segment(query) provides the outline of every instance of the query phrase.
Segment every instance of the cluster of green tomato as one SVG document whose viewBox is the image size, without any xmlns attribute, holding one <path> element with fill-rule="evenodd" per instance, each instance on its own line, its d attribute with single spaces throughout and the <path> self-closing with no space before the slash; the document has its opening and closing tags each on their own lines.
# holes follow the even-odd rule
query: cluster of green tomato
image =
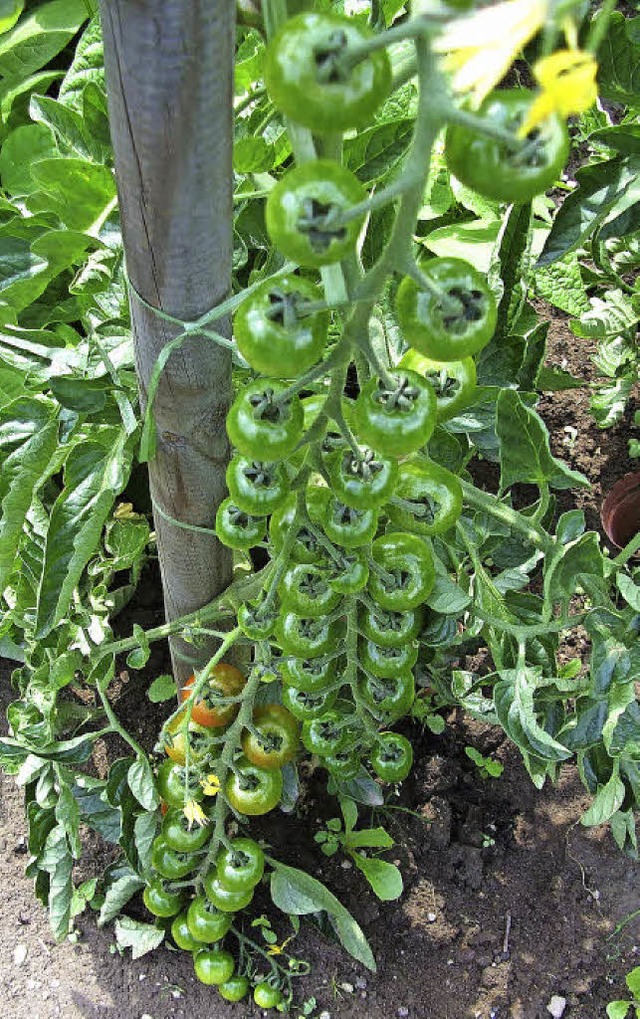
<svg viewBox="0 0 640 1019">
<path fill-rule="evenodd" d="M 433 258 L 401 280 L 396 297 L 397 321 L 410 348 L 395 367 L 360 378 L 358 397 L 328 400 L 326 388 L 306 395 L 297 382 L 305 376 L 321 379 L 323 359 L 344 374 L 347 365 L 331 357 L 330 315 L 322 293 L 308 272 L 352 257 L 367 213 L 367 193 L 355 175 L 334 160 L 316 159 L 289 170 L 272 189 L 266 203 L 266 225 L 274 246 L 303 271 L 270 279 L 251 289 L 235 315 L 234 333 L 239 351 L 259 377 L 242 387 L 230 410 L 226 427 L 235 451 L 227 472 L 228 496 L 217 513 L 216 531 L 223 544 L 246 552 L 264 541 L 268 530 L 277 565 L 277 585 L 241 607 L 237 623 L 248 638 L 271 648 L 272 677 L 282 681 L 282 703 L 257 707 L 221 792 L 237 814 L 257 815 L 272 809 L 282 797 L 282 767 L 294 758 L 300 742 L 339 780 L 355 777 L 366 759 L 382 781 L 399 782 L 411 771 L 412 747 L 404 735 L 384 730 L 409 712 L 415 696 L 413 667 L 436 572 L 429 540 L 452 529 L 462 510 L 462 490 L 459 478 L 427 457 L 427 446 L 436 426 L 457 415 L 473 398 L 476 381 L 474 356 L 489 342 L 496 325 L 496 302 L 486 280 L 469 264 L 456 258 Z M 203 802 L 208 769 L 215 768 L 219 732 L 234 719 L 245 679 L 234 667 L 220 662 L 194 704 L 188 728 L 192 785 L 185 790 L 185 730 L 179 714 L 169 726 L 158 781 L 166 813 L 151 856 L 156 875 L 144 891 L 145 905 L 159 918 L 169 918 L 174 943 L 193 953 L 197 976 L 232 1001 L 246 996 L 252 983 L 222 943 L 236 912 L 247 907 L 264 870 L 264 853 L 250 838 L 224 839 L 214 860 L 207 855 L 208 825 L 192 828 L 184 810 L 188 798 Z M 280 113 L 318 135 L 332 135 L 366 125 L 391 91 L 392 77 L 388 54 L 355 19 L 327 13 L 303 13 L 286 22 L 268 45 L 265 73 L 268 94 Z M 503 132 L 484 133 L 466 125 L 449 126 L 446 138 L 446 162 L 461 182 L 487 197 L 509 202 L 527 201 L 555 183 L 567 156 L 567 127 L 553 115 L 523 143 L 516 134 L 531 101 L 526 92 L 501 91 L 489 96 L 479 114 Z M 259 981 L 253 994 L 261 1008 L 280 1005 L 283 993 L 275 983 Z M 199 879 L 183 882 L 198 891 L 187 906 L 180 881 L 199 866 Z"/>
<path fill-rule="evenodd" d="M 168 758 L 159 765 L 156 782 L 163 815 L 161 830 L 152 843 L 151 863 L 153 875 L 142 894 L 146 906 L 155 917 L 172 921 L 168 926 L 174 944 L 193 954 L 196 975 L 203 983 L 217 986 L 222 997 L 230 1001 L 241 1000 L 252 986 L 247 974 L 236 972 L 233 954 L 221 944 L 232 925 L 234 915 L 247 907 L 264 872 L 265 854 L 255 841 L 243 837 L 227 840 L 211 854 L 210 844 L 215 826 L 211 822 L 211 797 L 223 792 L 228 805 L 239 815 L 260 815 L 272 810 L 281 799 L 283 783 L 281 768 L 295 756 L 299 747 L 299 724 L 281 704 L 263 704 L 255 707 L 250 724 L 242 730 L 237 756 L 221 791 L 215 771 L 222 737 L 239 712 L 239 700 L 247 680 L 241 671 L 229 663 L 219 662 L 213 669 L 201 693 L 194 694 L 192 676 L 181 692 L 182 701 L 191 700 L 191 716 L 185 729 L 185 707 L 168 724 L 163 745 Z M 268 980 L 258 980 L 253 989 L 254 1000 L 262 1008 L 275 1007 L 284 998 L 280 987 Z M 189 747 L 189 768 L 187 772 L 187 739 Z"/>
<path fill-rule="evenodd" d="M 211 836 L 211 827 L 207 824 L 193 824 L 184 812 L 185 798 L 202 802 L 204 794 L 197 776 L 201 769 L 197 761 L 186 791 L 183 763 L 170 759 L 163 762 L 158 769 L 157 784 L 163 805 L 162 827 L 152 846 L 152 875 L 143 892 L 144 905 L 161 922 L 166 922 L 173 941 L 178 948 L 192 953 L 196 977 L 205 984 L 216 986 L 221 996 L 228 1001 L 240 1001 L 251 989 L 251 981 L 245 973 L 237 972 L 234 955 L 223 943 L 232 927 L 234 915 L 248 906 L 264 873 L 265 857 L 262 848 L 251 838 L 238 837 L 226 842 L 202 878 L 202 891 L 193 895 L 194 871 L 207 863 L 206 848 Z M 252 989 L 255 1003 L 264 1008 L 276 1007 L 283 998 L 281 989 L 269 980 L 258 980 Z M 271 808 L 279 798 L 279 792 L 274 803 L 263 797 L 261 813 Z M 291 733 L 289 753 L 293 754 L 297 745 Z"/>
</svg>

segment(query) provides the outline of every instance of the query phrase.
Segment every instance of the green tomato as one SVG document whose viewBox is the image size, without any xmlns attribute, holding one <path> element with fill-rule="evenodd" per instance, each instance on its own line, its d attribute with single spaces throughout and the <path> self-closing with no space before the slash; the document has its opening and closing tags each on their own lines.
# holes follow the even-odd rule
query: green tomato
<svg viewBox="0 0 640 1019">
<path fill-rule="evenodd" d="M 366 676 L 361 683 L 360 690 L 362 698 L 367 705 L 377 718 L 386 717 L 396 720 L 408 714 L 415 698 L 415 685 L 412 673 L 408 670 L 396 673 L 393 677 L 382 678 L 370 676 Z"/>
<path fill-rule="evenodd" d="M 227 887 L 221 882 L 217 870 L 210 870 L 204 878 L 204 888 L 208 899 L 221 913 L 236 913 L 244 909 L 252 900 L 254 890 L 253 886 L 234 890 Z"/>
<path fill-rule="evenodd" d="M 156 917 L 167 918 L 175 916 L 181 910 L 184 900 L 184 895 L 180 892 L 172 892 L 164 880 L 157 878 L 149 881 L 143 892 L 143 900 L 147 909 Z"/>
<path fill-rule="evenodd" d="M 204 794 L 192 769 L 190 773 L 188 786 L 185 790 L 185 769 L 179 764 L 171 760 L 165 760 L 159 766 L 157 776 L 157 787 L 161 800 L 171 807 L 182 808 L 188 800 L 202 801 Z"/>
<path fill-rule="evenodd" d="M 163 877 L 169 880 L 178 880 L 191 872 L 196 865 L 197 861 L 192 852 L 180 852 L 169 847 L 162 833 L 156 837 L 152 844 L 152 868 Z"/>
<path fill-rule="evenodd" d="M 176 945 L 180 948 L 186 951 L 195 951 L 201 947 L 201 942 L 193 936 L 189 926 L 186 911 L 176 917 L 171 925 L 171 935 Z"/>
<path fill-rule="evenodd" d="M 334 451 L 328 460 L 330 483 L 336 498 L 346 505 L 355 509 L 366 510 L 380 506 L 388 500 L 394 491 L 397 472 L 397 464 L 394 460 L 383 457 L 371 450 L 362 451 L 360 456 L 356 457 L 351 449 Z"/>
<path fill-rule="evenodd" d="M 262 981 L 255 986 L 253 995 L 255 1004 L 260 1008 L 266 1009 L 275 1008 L 282 1002 L 283 998 L 282 992 L 267 981 Z"/>
<path fill-rule="evenodd" d="M 306 692 L 291 685 L 287 685 L 283 687 L 282 697 L 283 703 L 295 718 L 303 722 L 320 716 L 328 711 L 337 700 L 338 690 Z"/>
<path fill-rule="evenodd" d="M 445 362 L 428 358 L 411 348 L 402 358 L 399 365 L 424 376 L 433 386 L 437 402 L 437 419 L 438 423 L 450 420 L 458 415 L 472 400 L 476 391 L 477 375 L 475 362 L 472 357 L 466 357 L 460 360 Z"/>
<path fill-rule="evenodd" d="M 292 453 L 302 435 L 303 415 L 301 403 L 297 396 L 286 396 L 287 384 L 279 380 L 263 378 L 249 383 L 238 393 L 228 413 L 226 422 L 228 437 L 233 444 L 244 456 L 264 462 L 283 460 Z"/>
<path fill-rule="evenodd" d="M 247 996 L 250 988 L 250 982 L 247 976 L 237 974 L 232 976 L 218 987 L 218 991 L 223 999 L 230 1002 L 238 1002 Z"/>
<path fill-rule="evenodd" d="M 357 435 L 382 457 L 399 457 L 414 452 L 427 443 L 435 428 L 437 412 L 436 396 L 430 382 L 414 372 L 397 369 L 389 374 L 391 386 L 375 376 L 364 384 L 356 401 L 353 424 Z"/>
<path fill-rule="evenodd" d="M 234 321 L 234 336 L 239 350 L 257 373 L 275 378 L 297 378 L 320 360 L 326 346 L 329 323 L 328 311 L 306 311 L 306 307 L 323 301 L 322 291 L 309 281 L 301 277 L 290 275 L 267 280 L 247 297 L 237 310 Z"/>
<path fill-rule="evenodd" d="M 226 480 L 232 502 L 242 511 L 255 517 L 268 516 L 285 501 L 289 492 L 289 481 L 287 473 L 282 463 L 267 463 L 248 457 L 237 455 L 229 463 L 226 473 Z"/>
<path fill-rule="evenodd" d="M 381 733 L 371 756 L 371 763 L 375 772 L 383 781 L 396 783 L 404 780 L 409 774 L 413 761 L 413 751 L 411 743 L 403 735 L 393 732 Z"/>
<path fill-rule="evenodd" d="M 201 827 L 190 823 L 181 809 L 172 808 L 167 811 L 162 824 L 162 834 L 168 846 L 179 853 L 195 852 L 203 847 L 212 834 L 207 824 Z"/>
<path fill-rule="evenodd" d="M 430 537 L 445 533 L 452 528 L 461 515 L 463 502 L 461 483 L 457 477 L 443 467 L 424 458 L 416 458 L 400 466 L 396 491 L 396 498 L 403 501 L 403 506 L 392 502 L 387 509 L 389 519 L 400 530 L 410 531 Z"/>
<path fill-rule="evenodd" d="M 406 276 L 399 286 L 396 301 L 398 320 L 405 339 L 420 353 L 442 362 L 458 361 L 479 352 L 490 340 L 494 332 L 497 319 L 497 308 L 495 298 L 484 276 L 468 263 L 459 258 L 436 258 L 422 265 L 422 274 L 428 286 L 421 288 L 412 277 Z"/>
<path fill-rule="evenodd" d="M 408 642 L 400 647 L 383 647 L 370 640 L 365 640 L 359 646 L 359 663 L 362 668 L 375 676 L 383 678 L 393 676 L 398 672 L 412 669 L 417 659 L 418 653 L 418 646 L 413 642 Z"/>
<path fill-rule="evenodd" d="M 232 977 L 235 967 L 235 961 L 233 956 L 229 951 L 217 946 L 209 948 L 202 948 L 194 954 L 194 967 L 197 978 L 206 985 L 221 986 Z"/>
<path fill-rule="evenodd" d="M 229 890 L 244 892 L 255 887 L 260 881 L 263 875 L 265 862 L 264 852 L 254 840 L 244 837 L 239 837 L 232 840 L 228 848 L 224 848 L 220 853 L 216 862 L 216 870 L 220 883 Z"/>
<path fill-rule="evenodd" d="M 226 780 L 225 793 L 230 806 L 239 813 L 251 816 L 259 816 L 272 810 L 279 802 L 282 794 L 283 782 L 281 770 L 267 770 L 251 763 L 246 757 L 242 756 L 235 763 L 235 769 Z"/>
<path fill-rule="evenodd" d="M 318 267 L 335 263 L 353 253 L 366 211 L 344 223 L 334 222 L 342 213 L 346 213 L 366 199 L 367 193 L 355 175 L 339 163 L 325 159 L 319 159 L 296 166 L 282 177 L 268 195 L 265 213 L 267 230 L 273 244 L 287 258 L 301 266 Z"/>
<path fill-rule="evenodd" d="M 422 625 L 423 613 L 421 608 L 401 611 L 387 610 L 377 606 L 373 608 L 363 607 L 360 614 L 359 623 L 362 634 L 368 639 L 381 647 L 394 648 L 401 648 L 407 643 L 413 641 L 420 631 Z"/>
<path fill-rule="evenodd" d="M 377 109 L 385 99 L 391 89 L 391 66 L 386 52 L 383 48 L 356 62 L 349 61 L 350 51 L 358 49 L 372 34 L 353 18 L 330 12 L 304 12 L 285 22 L 269 44 L 265 68 L 265 81 L 269 95 L 276 107 L 286 116 L 318 133 L 335 134 L 352 128 L 368 125 Z"/>
<path fill-rule="evenodd" d="M 204 895 L 200 895 L 192 900 L 187 912 L 187 925 L 192 936 L 198 943 L 211 943 L 219 941 L 226 935 L 232 924 L 232 916 L 227 912 L 222 912 Z"/>
<path fill-rule="evenodd" d="M 478 109 L 479 118 L 488 120 L 494 126 L 514 133 L 513 145 L 465 126 L 451 125 L 447 131 L 445 145 L 445 158 L 450 171 L 465 185 L 486 197 L 505 202 L 523 203 L 528 202 L 554 185 L 559 178 L 569 154 L 569 139 L 565 120 L 556 113 L 550 114 L 524 141 L 515 137 L 536 96 L 523 89 L 511 90 L 501 89 L 490 94 Z"/>
<path fill-rule="evenodd" d="M 377 538 L 372 545 L 372 556 L 379 570 L 370 574 L 368 589 L 373 601 L 382 608 L 400 612 L 416 608 L 425 602 L 432 590 L 435 583 L 435 570 L 431 549 L 425 541 L 416 535 L 392 532 Z"/>
</svg>

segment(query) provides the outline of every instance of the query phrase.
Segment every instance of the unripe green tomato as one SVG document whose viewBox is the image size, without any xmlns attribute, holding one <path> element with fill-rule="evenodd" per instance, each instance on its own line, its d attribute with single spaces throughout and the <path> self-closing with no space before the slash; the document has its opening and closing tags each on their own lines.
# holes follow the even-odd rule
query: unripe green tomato
<svg viewBox="0 0 640 1019">
<path fill-rule="evenodd" d="M 235 967 L 235 961 L 233 956 L 229 951 L 217 946 L 210 948 L 202 948 L 194 954 L 194 967 L 197 978 L 206 985 L 223 985 L 232 977 Z"/>
<path fill-rule="evenodd" d="M 223 999 L 230 1002 L 238 1002 L 247 996 L 250 988 L 250 983 L 248 977 L 236 974 L 232 976 L 222 984 L 218 986 L 218 991 Z"/>
<path fill-rule="evenodd" d="M 188 923 L 188 916 L 187 912 L 183 912 L 176 917 L 171 925 L 171 935 L 176 945 L 180 948 L 186 951 L 195 951 L 201 947 L 201 942 L 193 936 Z"/>
<path fill-rule="evenodd" d="M 226 935 L 232 924 L 232 916 L 226 912 L 222 912 L 203 894 L 193 899 L 187 912 L 187 924 L 192 935 L 198 942 L 211 943 L 219 941 Z"/>
<path fill-rule="evenodd" d="M 254 989 L 253 997 L 255 1002 L 258 1007 L 265 1009 L 275 1008 L 280 1004 L 283 998 L 282 992 L 267 981 L 261 981 Z"/>
</svg>

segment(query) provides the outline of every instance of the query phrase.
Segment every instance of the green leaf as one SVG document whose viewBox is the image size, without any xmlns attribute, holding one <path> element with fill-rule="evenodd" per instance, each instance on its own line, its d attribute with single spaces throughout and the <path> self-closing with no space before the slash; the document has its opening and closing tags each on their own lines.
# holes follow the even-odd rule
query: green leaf
<svg viewBox="0 0 640 1019">
<path fill-rule="evenodd" d="M 388 179 L 392 172 L 398 165 L 406 152 L 413 133 L 413 119 L 403 117 L 374 125 L 360 132 L 353 138 L 344 141 L 344 156 L 345 164 L 366 185 Z"/>
<path fill-rule="evenodd" d="M 422 240 L 423 244 L 438 257 L 452 257 L 461 258 L 472 263 L 481 273 L 488 273 L 500 231 L 500 220 L 475 220 L 470 222 L 453 224 L 435 229 Z"/>
<path fill-rule="evenodd" d="M 96 738 L 95 733 L 87 733 L 68 740 L 52 742 L 40 747 L 31 745 L 9 737 L 0 737 L 0 754 L 10 759 L 25 759 L 29 754 L 33 754 L 41 759 L 55 761 L 66 764 L 85 764 L 91 755 L 92 745 Z"/>
<path fill-rule="evenodd" d="M 360 927 L 351 915 L 339 901 L 321 882 L 302 871 L 273 860 L 272 865 L 274 869 L 271 878 L 271 896 L 275 906 L 287 914 L 302 915 L 324 911 L 333 919 L 336 931 L 343 945 L 350 955 L 372 971 L 376 972 L 376 964 L 370 947 Z"/>
<path fill-rule="evenodd" d="M 78 804 L 82 818 L 85 824 L 99 833 L 107 842 L 117 844 L 121 835 L 121 817 L 120 810 L 106 802 L 105 781 L 85 775 L 77 775 L 72 790 L 74 796 Z"/>
<path fill-rule="evenodd" d="M 626 1019 L 632 1002 L 621 1000 L 617 1000 L 609 1003 L 606 1008 L 606 1012 L 608 1019 Z"/>
<path fill-rule="evenodd" d="M 358 810 L 356 802 L 348 797 L 341 796 L 339 800 L 341 810 L 343 815 L 346 833 L 351 833 L 358 819 Z"/>
<path fill-rule="evenodd" d="M 595 532 L 587 532 L 574 542 L 564 546 L 554 559 L 546 561 L 545 582 L 545 594 L 550 602 L 562 601 L 567 602 L 574 597 L 583 577 L 593 577 L 602 578 L 604 574 L 604 559 L 600 546 L 599 535 Z"/>
<path fill-rule="evenodd" d="M 23 79 L 48 64 L 67 44 L 87 19 L 89 12 L 85 0 L 50 0 L 22 18 L 14 28 L 0 39 L 0 76 L 10 79 Z"/>
<path fill-rule="evenodd" d="M 538 670 L 527 667 L 509 670 L 500 670 L 500 679 L 494 687 L 494 702 L 499 721 L 506 733 L 523 752 L 527 768 L 530 763 L 527 759 L 529 755 L 542 761 L 558 762 L 568 759 L 572 753 L 548 733 L 539 723 L 534 702 L 534 694 L 538 680 Z"/>
<path fill-rule="evenodd" d="M 74 446 L 67 459 L 64 476 L 65 486 L 53 506 L 47 537 L 44 573 L 38 599 L 36 627 L 37 637 L 48 634 L 64 615 L 73 591 L 87 562 L 94 555 L 102 529 L 116 497 L 124 488 L 130 467 L 131 455 L 125 444 L 125 437 L 119 429 L 109 429 L 113 444 L 107 446 L 107 434 L 104 442 L 88 441 Z"/>
<path fill-rule="evenodd" d="M 623 574 L 618 574 L 616 581 L 619 590 L 628 605 L 636 612 L 640 612 L 640 586 L 634 583 L 630 576 Z"/>
<path fill-rule="evenodd" d="M 77 803 L 67 782 L 63 781 L 60 786 L 55 811 L 56 822 L 65 830 L 72 854 L 75 860 L 80 858 L 82 850 L 79 831 L 80 815 Z"/>
<path fill-rule="evenodd" d="M 128 781 L 130 789 L 143 808 L 148 811 L 153 811 L 160 805 L 160 799 L 156 790 L 153 772 L 150 764 L 146 757 L 139 756 L 130 767 L 128 773 Z"/>
<path fill-rule="evenodd" d="M 383 901 L 390 901 L 399 898 L 403 891 L 403 878 L 397 867 L 390 863 L 374 858 L 368 858 L 359 853 L 352 853 L 352 859 L 356 866 L 363 874 L 377 897 Z"/>
<path fill-rule="evenodd" d="M 640 999 L 640 965 L 629 972 L 625 978 L 628 989 L 635 999 Z"/>
<path fill-rule="evenodd" d="M 445 566 L 438 557 L 434 555 L 434 564 L 436 571 L 436 577 L 434 585 L 429 601 L 430 610 L 447 615 L 458 615 L 471 603 L 471 597 L 457 584 L 450 578 Z"/>
<path fill-rule="evenodd" d="M 638 109 L 640 86 L 640 18 L 627 18 L 624 13 L 614 10 L 608 17 L 607 31 L 598 53 L 599 72 L 598 79 L 600 94 L 608 100 Z M 598 17 L 606 17 L 601 10 Z M 597 22 L 598 14 L 593 20 Z"/>
<path fill-rule="evenodd" d="M 233 152 L 233 167 L 236 173 L 242 174 L 267 172 L 274 167 L 274 151 L 273 146 L 266 143 L 262 138 L 256 137 L 239 139 L 235 142 Z"/>
<path fill-rule="evenodd" d="M 26 516 L 32 502 L 33 497 L 46 473 L 55 451 L 58 439 L 56 407 L 54 403 L 38 397 L 23 397 L 9 404 L 0 410 L 0 459 L 2 463 L 0 478 L 0 590 L 4 590 L 9 574 L 13 567 Z"/>
<path fill-rule="evenodd" d="M 98 919 L 98 926 L 103 926 L 115 918 L 126 904 L 145 884 L 144 880 L 130 868 L 126 868 L 126 872 L 122 874 L 114 881 L 108 885 Z"/>
<path fill-rule="evenodd" d="M 377 828 L 358 830 L 360 831 L 351 831 L 346 841 L 347 846 L 351 849 L 366 848 L 381 848 L 386 849 L 390 848 L 394 845 L 394 841 L 384 828 L 378 827 Z"/>
<path fill-rule="evenodd" d="M 161 928 L 134 920 L 128 917 L 121 917 L 116 920 L 115 927 L 116 942 L 120 948 L 132 948 L 132 959 L 135 960 L 158 948 L 164 939 L 164 932 Z"/>
<path fill-rule="evenodd" d="M 573 316 L 579 316 L 588 311 L 590 306 L 583 282 L 579 263 L 576 255 L 571 253 L 544 268 L 538 268 L 533 275 L 533 283 L 536 294 L 546 300 L 557 308 Z"/>
<path fill-rule="evenodd" d="M 108 206 L 115 202 L 116 188 L 112 172 L 104 166 L 81 159 L 67 157 L 43 159 L 33 165 L 31 173 L 39 189 L 27 198 L 27 205 L 32 212 L 44 212 L 56 214 L 63 223 L 73 230 L 90 230 L 99 218 L 103 216 Z"/>
<path fill-rule="evenodd" d="M 6 33 L 14 26 L 22 13 L 25 4 L 25 0 L 0 0 L 0 34 Z"/>
<path fill-rule="evenodd" d="M 489 281 L 493 290 L 502 291 L 502 296 L 498 305 L 498 314 L 494 339 L 498 343 L 510 333 L 523 308 L 527 291 L 526 282 L 530 261 L 530 248 L 532 232 L 532 212 L 530 203 L 511 206 L 501 224 L 495 250 L 493 254 L 489 272 Z"/>
<path fill-rule="evenodd" d="M 61 102 L 82 112 L 84 104 L 83 99 L 85 91 L 90 87 L 98 89 L 101 93 L 105 93 L 105 83 L 104 60 L 100 19 L 96 17 L 91 20 L 77 45 L 74 57 L 61 85 L 58 97 Z"/>
<path fill-rule="evenodd" d="M 26 196 L 39 187 L 32 174 L 32 167 L 37 161 L 59 155 L 52 132 L 45 126 L 40 124 L 28 124 L 17 128 L 9 134 L 3 143 L 0 153 L 0 176 L 4 189 L 14 196 Z"/>
<path fill-rule="evenodd" d="M 143 873 L 150 873 L 152 868 L 151 858 L 153 842 L 157 833 L 158 825 L 157 814 L 144 811 L 136 818 L 134 826 L 134 837 L 140 863 L 140 868 Z"/>
<path fill-rule="evenodd" d="M 38 867 L 49 874 L 48 906 L 50 927 L 57 941 L 66 937 L 69 931 L 73 887 L 72 880 L 73 859 L 68 846 L 66 831 L 63 826 L 58 825 L 52 829 L 47 837 L 43 851 L 38 860 Z"/>
<path fill-rule="evenodd" d="M 29 110 L 31 118 L 39 125 L 44 125 L 57 140 L 62 154 L 77 157 L 83 160 L 105 162 L 110 153 L 103 145 L 100 139 L 95 139 L 89 131 L 86 121 L 79 112 L 57 100 L 46 96 L 32 96 Z"/>
<path fill-rule="evenodd" d="M 625 787 L 619 776 L 619 767 L 618 762 L 614 760 L 614 771 L 606 785 L 600 788 L 588 810 L 581 817 L 581 824 L 585 826 L 596 826 L 604 823 L 609 820 L 622 804 L 625 796 Z"/>
<path fill-rule="evenodd" d="M 497 399 L 497 432 L 500 442 L 501 486 L 503 490 L 518 482 L 541 485 L 547 483 L 553 487 L 564 489 L 576 486 L 589 487 L 589 482 L 582 474 L 569 468 L 551 454 L 548 432 L 542 420 L 534 410 L 526 406 L 516 390 L 502 390 Z"/>
<path fill-rule="evenodd" d="M 621 333 L 635 328 L 640 318 L 640 300 L 636 298 L 630 298 L 619 290 L 606 290 L 602 298 L 598 297 L 591 297 L 589 309 L 577 320 L 571 321 L 570 327 L 575 336 L 583 338 L 605 339 L 611 337 L 616 337 Z"/>
<path fill-rule="evenodd" d="M 175 698 L 177 693 L 176 681 L 172 675 L 164 674 L 157 677 L 150 686 L 147 692 L 147 696 L 152 703 L 160 703 Z"/>
<path fill-rule="evenodd" d="M 538 267 L 549 265 L 584 243 L 591 233 L 612 214 L 617 214 L 636 202 L 640 196 L 640 184 L 638 180 L 639 163 L 637 159 L 620 158 L 613 160 L 584 166 L 575 174 L 579 187 L 566 197 L 557 213 L 550 233 L 538 261 Z"/>
<path fill-rule="evenodd" d="M 137 639 L 139 643 L 139 647 L 131 651 L 128 655 L 126 660 L 129 667 L 133 669 L 142 669 L 146 664 L 150 657 L 151 651 L 145 630 L 137 624 L 134 624 L 133 631 L 133 637 Z"/>
</svg>

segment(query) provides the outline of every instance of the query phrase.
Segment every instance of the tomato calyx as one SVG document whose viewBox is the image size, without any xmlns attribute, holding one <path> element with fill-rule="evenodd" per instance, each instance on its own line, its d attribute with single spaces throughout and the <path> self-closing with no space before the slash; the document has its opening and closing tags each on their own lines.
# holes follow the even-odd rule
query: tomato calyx
<svg viewBox="0 0 640 1019">
<path fill-rule="evenodd" d="M 327 251 L 335 241 L 342 242 L 346 237 L 346 228 L 335 222 L 341 211 L 338 206 L 333 203 L 324 203 L 315 198 L 309 197 L 303 200 L 301 208 L 302 214 L 298 219 L 297 225 L 300 232 L 306 234 L 313 250 L 321 254 Z"/>
</svg>

